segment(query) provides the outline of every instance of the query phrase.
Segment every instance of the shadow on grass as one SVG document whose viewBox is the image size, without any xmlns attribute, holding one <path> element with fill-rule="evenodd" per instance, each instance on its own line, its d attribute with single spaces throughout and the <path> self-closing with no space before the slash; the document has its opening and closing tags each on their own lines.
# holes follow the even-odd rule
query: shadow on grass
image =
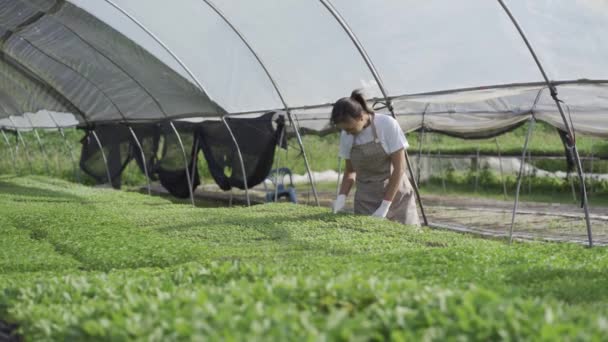
<svg viewBox="0 0 608 342">
<path fill-rule="evenodd" d="M 253 244 L 260 243 L 264 241 L 283 246 L 290 246 L 299 251 L 306 250 L 316 250 L 330 254 L 343 254 L 356 253 L 352 250 L 347 248 L 342 248 L 326 243 L 317 243 L 301 239 L 293 235 L 296 229 L 300 229 L 305 230 L 309 222 L 322 221 L 328 222 L 336 220 L 336 216 L 328 213 L 317 213 L 319 214 L 299 215 L 292 217 L 286 214 L 276 215 L 269 215 L 269 217 L 252 217 L 232 216 L 228 217 L 219 215 L 202 220 L 197 220 L 192 222 L 155 228 L 156 231 L 162 234 L 167 234 L 173 232 L 180 232 L 185 233 L 189 232 L 204 231 L 220 235 L 227 230 L 230 232 L 229 227 L 235 227 L 239 229 L 250 229 L 260 234 L 239 240 L 240 244 L 243 242 Z M 293 223 L 296 219 L 299 227 L 285 227 L 289 223 Z M 226 241 L 226 247 L 230 246 L 232 241 Z M 235 229 L 234 234 L 239 233 Z M 370 231 L 363 231 L 364 234 Z M 361 232 L 360 228 L 356 231 Z"/>
<path fill-rule="evenodd" d="M 307 221 L 315 221 L 336 222 L 336 216 L 329 213 L 319 213 L 317 214 L 299 215 L 291 217 L 285 214 L 271 214 L 266 217 L 249 217 L 237 216 L 211 215 L 205 219 L 186 223 L 157 228 L 155 230 L 161 233 L 168 233 L 174 231 L 186 231 L 192 229 L 198 230 L 210 226 L 217 228 L 228 225 L 233 226 L 239 226 L 243 228 L 259 229 L 256 227 L 262 227 L 270 224 L 274 227 L 283 223 L 293 222 L 296 220 L 305 228 Z"/>
<path fill-rule="evenodd" d="M 34 186 L 26 186 L 0 180 L 0 193 L 13 195 L 11 199 L 15 201 L 28 201 L 51 202 L 59 202 L 82 201 L 81 197 L 61 191 L 59 191 L 44 189 Z"/>
</svg>

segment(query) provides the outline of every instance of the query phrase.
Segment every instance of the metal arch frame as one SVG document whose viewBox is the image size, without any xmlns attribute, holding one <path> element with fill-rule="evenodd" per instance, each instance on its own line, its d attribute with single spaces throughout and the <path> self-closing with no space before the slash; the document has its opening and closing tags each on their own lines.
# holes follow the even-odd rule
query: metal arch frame
<svg viewBox="0 0 608 342">
<path fill-rule="evenodd" d="M 99 138 L 94 128 L 94 126 L 90 131 L 92 134 L 97 143 L 100 148 L 100 151 L 106 167 L 106 176 L 111 187 L 112 185 L 112 179 L 110 169 L 109 171 L 108 161 L 106 157 L 104 150 L 103 152 L 103 147 Z"/>
<path fill-rule="evenodd" d="M 151 99 L 165 117 L 168 117 L 166 112 L 158 101 L 145 86 L 129 73 L 121 66 L 85 39 L 83 37 L 54 16 L 49 13 L 44 13 L 52 20 L 60 25 L 73 34 L 82 42 L 90 48 L 101 55 L 109 62 L 117 68 L 142 89 Z M 151 190 L 150 177 L 147 168 L 145 154 L 143 151 L 142 146 L 137 136 L 130 125 L 126 124 L 136 144 L 140 150 L 143 163 L 144 163 L 144 170 L 147 180 L 148 195 L 151 195 Z M 125 122 L 129 121 L 118 107 L 109 97 L 109 96 L 102 91 L 117 110 Z M 31 7 L 32 5 L 28 3 L 23 3 L 26 7 Z M 193 197 L 192 200 L 194 202 Z"/>
<path fill-rule="evenodd" d="M 505 179 L 504 174 L 503 163 L 501 155 L 501 149 L 498 141 L 498 137 L 495 137 L 494 140 L 497 150 L 499 162 L 500 172 L 501 176 L 501 180 L 503 187 L 503 195 L 505 200 L 507 200 L 507 192 Z"/>
<path fill-rule="evenodd" d="M 8 147 L 11 154 L 11 156 L 13 160 L 13 167 L 17 175 L 19 172 L 17 166 L 15 154 L 15 151 L 13 151 L 12 146 L 10 143 L 10 141 L 6 135 L 4 131 L 4 127 L 2 127 L 1 129 L 0 127 L 0 132 L 1 132 L 6 144 Z"/>
<path fill-rule="evenodd" d="M 285 133 L 286 129 L 284 125 L 280 132 L 278 143 L 275 148 L 276 148 L 275 154 L 276 156 L 275 175 L 275 181 L 274 185 L 275 189 L 274 194 L 274 202 L 277 203 L 278 201 L 278 172 L 277 172 L 280 167 L 280 159 L 281 145 L 285 137 Z"/>
<path fill-rule="evenodd" d="M 277 83 L 258 54 L 255 51 L 251 45 L 244 36 L 213 3 L 211 0 L 203 0 L 233 31 L 247 48 L 254 57 L 263 70 L 267 77 L 271 83 L 284 107 L 284 109 L 294 129 L 304 160 L 308 175 L 309 181 L 311 185 L 315 199 L 316 205 L 320 205 L 315 184 L 312 177 L 312 173 L 301 136 L 300 131 L 293 118 L 290 108 L 285 99 Z M 275 202 L 276 200 L 276 194 L 275 196 Z"/>
<path fill-rule="evenodd" d="M 509 230 L 509 244 L 511 244 L 513 239 L 513 232 L 515 220 L 516 215 L 519 202 L 519 198 L 522 180 L 524 171 L 526 154 L 528 147 L 529 141 L 532 134 L 535 122 L 534 116 L 530 116 L 529 123 L 528 131 L 526 135 L 522 155 L 520 165 L 519 173 L 518 173 L 516 190 L 511 222 Z"/>
<path fill-rule="evenodd" d="M 346 21 L 332 4 L 329 0 L 319 0 L 321 3 L 330 13 L 333 16 L 349 37 L 357 49 L 373 76 L 383 96 L 387 106 L 392 116 L 396 119 L 396 117 L 392 103 L 380 76 L 371 59 L 365 50 L 363 46 L 349 26 Z M 412 168 L 406 148 L 404 150 L 405 158 L 412 182 L 413 187 L 418 201 L 425 226 L 428 226 L 428 221 L 426 217 L 422 201 L 419 192 L 418 185 L 414 176 Z"/>
<path fill-rule="evenodd" d="M 162 114 L 167 117 L 166 113 L 159 102 L 145 86 L 128 72 L 119 64 L 109 57 L 103 52 L 81 36 L 78 32 L 74 31 L 71 27 L 68 26 L 51 13 L 41 11 L 49 18 L 64 28 L 71 33 L 76 37 L 83 43 L 100 55 L 106 60 L 112 64 L 131 80 L 139 86 L 149 97 L 159 109 Z M 27 7 L 35 7 L 37 6 L 27 3 L 25 3 L 21 0 L 17 0 L 23 4 Z M 123 113 L 119 111 L 119 112 L 125 121 L 127 120 Z M 110 100 L 114 106 L 118 109 L 114 102 Z M 110 99 L 108 95 L 104 93 L 108 99 Z"/>
<path fill-rule="evenodd" d="M 113 104 L 116 109 L 120 112 L 120 111 L 116 105 L 103 90 L 99 89 L 96 84 L 90 81 L 85 77 L 69 66 L 68 65 L 43 51 L 27 39 L 23 37 L 17 32 L 12 33 L 18 36 L 25 41 L 31 46 L 50 59 L 51 59 L 73 71 L 84 79 L 90 82 L 96 88 L 105 95 L 108 100 Z M 105 163 L 106 171 L 108 177 L 108 181 L 111 185 L 111 175 L 103 147 L 99 139 L 93 129 L 92 131 L 94 135 Z M 84 115 L 79 109 L 79 113 L 83 118 L 87 124 L 90 128 L 90 124 Z M 59 91 L 53 87 L 49 83 L 48 86 L 55 90 L 59 93 Z M 28 71 L 33 72 L 29 68 L 25 67 Z M 67 100 L 70 104 L 74 105 L 71 101 Z M 66 95 L 60 94 L 64 97 Z"/>
<path fill-rule="evenodd" d="M 169 47 L 145 26 L 129 13 L 116 4 L 111 0 L 103 0 L 108 4 L 120 12 L 145 32 L 168 53 L 172 56 L 177 63 L 182 67 L 195 83 L 198 87 L 200 91 L 207 95 L 211 101 L 211 99 L 202 84 L 189 68 L 185 64 Z M 246 174 L 242 155 L 240 148 L 230 127 L 225 120 L 223 112 L 220 116 L 230 135 L 236 148 L 238 154 L 242 169 L 246 193 L 247 205 L 250 206 L 250 198 L 246 178 Z M 186 172 L 189 185 L 189 189 L 192 201 L 194 206 L 194 199 L 192 187 L 192 181 L 190 178 L 190 174 L 185 151 L 181 138 L 171 120 L 169 120 L 172 128 L 177 136 L 179 142 L 182 149 L 183 155 L 186 162 Z"/>
<path fill-rule="evenodd" d="M 581 188 L 584 212 L 588 238 L 589 247 L 593 246 L 592 232 L 588 204 L 587 192 L 585 182 L 584 175 L 580 158 L 576 145 L 575 137 L 573 128 L 569 124 L 559 100 L 557 97 L 557 90 L 556 88 L 549 79 L 532 46 L 519 24 L 503 0 L 497 0 L 500 5 L 513 24 L 526 45 L 544 80 L 551 93 L 551 95 L 557 107 L 569 136 L 571 145 L 577 168 L 577 172 L 581 183 Z"/>
<path fill-rule="evenodd" d="M 27 161 L 30 167 L 30 171 L 33 175 L 33 165 L 29 155 L 27 152 L 27 147 L 23 138 L 17 126 L 10 115 L 8 118 L 11 123 L 12 123 L 17 134 L 19 140 L 23 146 Z M 18 144 L 16 144 L 17 148 Z"/>
<path fill-rule="evenodd" d="M 10 62 L 17 64 L 17 67 L 25 69 L 24 71 L 28 73 L 26 74 L 34 81 L 42 83 L 43 87 L 53 91 L 53 96 L 59 96 L 61 100 L 66 102 L 74 111 L 77 114 L 83 119 L 87 127 L 93 127 L 89 121 L 86 116 L 79 107 L 74 104 L 69 98 L 58 89 L 53 86 L 47 81 L 38 77 L 36 73 L 31 70 L 25 65 L 24 65 L 12 57 L 8 56 L 10 58 Z M 103 158 L 105 162 L 106 171 L 108 179 L 111 183 L 110 171 L 107 163 L 107 159 L 101 143 L 93 129 L 92 131 Z M 71 155 L 73 155 L 71 149 L 67 143 L 66 139 L 66 144 L 68 147 Z M 62 130 L 60 128 L 60 131 L 65 138 Z M 30 43 L 34 48 L 39 49 L 36 47 Z M 77 176 L 80 179 L 79 174 L 79 170 Z M 59 125 L 55 122 L 58 127 L 59 129 Z M 0 52 L 4 52 L 1 49 Z M 6 54 L 3 55 L 7 56 Z"/>
<path fill-rule="evenodd" d="M 63 139 L 65 147 L 67 149 L 73 164 L 74 171 L 78 182 L 81 183 L 80 170 L 77 164 L 71 145 L 70 145 L 63 129 L 58 123 L 53 116 L 52 113 L 49 112 L 47 113 L 49 117 L 53 122 L 54 123 Z"/>
<path fill-rule="evenodd" d="M 89 121 L 80 108 L 79 108 L 61 92 L 46 81 L 37 77 L 34 80 L 41 83 L 49 89 L 57 93 L 52 95 L 59 95 L 62 101 L 66 101 L 69 105 L 84 121 L 87 127 L 92 127 Z M 95 139 L 98 145 L 103 159 L 106 160 L 105 153 L 99 139 Z M 33 73 L 28 67 L 11 58 L 13 62 L 18 64 L 18 66 L 24 68 L 28 73 Z M 105 163 L 107 175 L 110 175 L 109 169 L 107 163 Z M 69 151 L 72 156 L 72 151 L 68 144 Z M 59 129 L 60 127 L 56 122 L 53 118 L 53 120 L 56 124 Z M 62 130 L 60 129 L 60 131 L 65 138 Z M 78 170 L 78 175 L 80 174 Z M 79 176 L 76 177 L 80 178 Z M 67 139 L 66 142 L 67 145 Z"/>
<path fill-rule="evenodd" d="M 108 101 L 112 104 L 118 113 L 124 118 L 124 116 L 121 111 L 117 105 L 99 86 L 77 71 L 72 67 L 68 65 L 64 62 L 55 57 L 50 55 L 35 45 L 27 39 L 23 37 L 18 33 L 14 33 L 18 36 L 25 41 L 31 46 L 50 59 L 53 60 L 71 70 L 77 75 L 91 84 L 101 93 L 106 97 Z M 103 147 L 99 138 L 93 127 L 91 131 L 93 134 L 96 141 L 100 148 L 100 151 L 106 167 L 106 172 L 109 184 L 112 184 L 111 174 L 105 153 L 103 150 Z"/>
<path fill-rule="evenodd" d="M 36 138 L 41 151 L 44 156 L 46 170 L 50 177 L 50 171 L 48 153 L 47 155 L 46 150 L 44 147 L 41 139 L 35 127 L 34 126 L 32 121 L 30 117 L 24 114 L 23 116 L 26 117 L 30 124 Z"/>
<path fill-rule="evenodd" d="M 128 129 L 135 141 L 135 142 L 141 153 L 142 160 L 145 176 L 146 174 L 147 185 L 148 195 L 152 196 L 151 195 L 151 185 L 150 178 L 147 166 L 147 162 L 143 148 L 139 140 L 134 131 L 130 125 L 127 125 Z"/>
<path fill-rule="evenodd" d="M 419 148 L 417 162 L 417 170 L 416 174 L 417 178 L 417 183 L 421 182 L 420 181 L 421 164 L 421 160 L 423 145 L 423 140 L 426 136 L 425 125 L 425 117 L 427 110 L 430 105 L 431 104 L 427 103 L 422 113 L 421 123 L 421 127 L 419 137 Z"/>
<path fill-rule="evenodd" d="M 187 180 L 189 187 L 189 192 L 192 206 L 195 207 L 194 192 L 193 185 L 193 181 L 191 177 L 188 162 L 187 156 L 186 154 L 184 145 L 180 135 L 174 124 L 172 120 L 169 120 L 169 123 L 172 130 L 176 136 L 178 140 L 178 142 L 181 148 L 185 164 L 185 171 Z"/>
</svg>

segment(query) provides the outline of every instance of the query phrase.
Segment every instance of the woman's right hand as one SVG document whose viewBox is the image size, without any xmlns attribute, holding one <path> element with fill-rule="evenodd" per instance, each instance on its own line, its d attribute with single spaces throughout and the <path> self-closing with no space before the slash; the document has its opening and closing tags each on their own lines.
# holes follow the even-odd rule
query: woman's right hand
<svg viewBox="0 0 608 342">
<path fill-rule="evenodd" d="M 346 199 L 346 195 L 342 194 L 340 194 L 332 204 L 332 210 L 334 214 L 338 213 L 340 211 L 344 208 Z"/>
</svg>

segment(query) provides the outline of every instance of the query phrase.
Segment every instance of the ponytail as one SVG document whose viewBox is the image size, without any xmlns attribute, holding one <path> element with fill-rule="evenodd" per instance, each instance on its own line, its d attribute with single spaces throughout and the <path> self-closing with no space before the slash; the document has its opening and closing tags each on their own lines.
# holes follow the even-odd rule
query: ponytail
<svg viewBox="0 0 608 342">
<path fill-rule="evenodd" d="M 361 89 L 355 89 L 351 94 L 350 98 L 355 101 L 361 106 L 362 110 L 369 114 L 373 114 L 374 112 L 369 107 L 363 95 L 363 93 Z"/>
<path fill-rule="evenodd" d="M 348 118 L 355 119 L 360 118 L 363 112 L 370 114 L 375 113 L 369 107 L 360 89 L 357 89 L 352 92 L 350 97 L 345 97 L 338 100 L 333 106 L 330 120 L 333 125 L 335 125 L 345 121 Z"/>
</svg>

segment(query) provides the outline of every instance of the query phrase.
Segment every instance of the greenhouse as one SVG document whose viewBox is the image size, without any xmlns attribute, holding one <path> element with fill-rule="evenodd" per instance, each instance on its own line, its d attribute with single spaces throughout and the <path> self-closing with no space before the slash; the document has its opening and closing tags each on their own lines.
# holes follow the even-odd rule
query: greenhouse
<svg viewBox="0 0 608 342">
<path fill-rule="evenodd" d="M 262 0 L 258 1 L 161 0 L 0 0 L 0 228 L 2 233 L 0 279 L 0 339 L 38 339 L 167 340 L 194 339 L 348 340 L 355 339 L 552 339 L 562 335 L 570 339 L 593 339 L 606 333 L 605 290 L 583 282 L 605 283 L 608 265 L 603 245 L 608 245 L 608 161 L 608 3 L 600 0 L 552 1 L 497 0 L 431 1 Z M 337 195 L 345 162 L 338 158 L 338 129 L 329 121 L 335 101 L 361 88 L 373 110 L 395 118 L 409 142 L 405 157 L 423 227 L 415 229 L 352 214 L 352 198 L 347 199 L 347 214 L 333 215 L 326 209 Z M 535 269 L 549 285 L 546 297 L 532 278 Z M 318 274 L 297 262 L 307 257 Z M 281 196 L 302 205 L 276 204 Z"/>
</svg>

